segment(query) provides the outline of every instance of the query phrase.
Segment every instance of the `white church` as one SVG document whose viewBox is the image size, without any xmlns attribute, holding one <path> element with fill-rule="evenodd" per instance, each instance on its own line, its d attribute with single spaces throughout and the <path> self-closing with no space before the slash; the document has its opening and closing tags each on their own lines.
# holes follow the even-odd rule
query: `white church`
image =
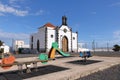
<svg viewBox="0 0 120 80">
<path fill-rule="evenodd" d="M 78 43 L 77 45 L 78 41 L 78 32 L 72 32 L 72 28 L 69 27 L 67 23 L 67 18 L 66 16 L 62 16 L 62 25 L 60 26 L 54 26 L 54 25 L 50 23 L 46 23 L 46 24 L 39 28 L 38 27 L 38 32 L 36 33 L 31 34 L 30 39 L 30 46 L 32 50 L 37 50 L 39 52 L 49 52 L 50 48 L 51 50 L 52 42 L 57 42 L 59 46 L 58 45 L 59 49 L 60 49 L 64 52 L 77 52 L 78 50 Z"/>
</svg>

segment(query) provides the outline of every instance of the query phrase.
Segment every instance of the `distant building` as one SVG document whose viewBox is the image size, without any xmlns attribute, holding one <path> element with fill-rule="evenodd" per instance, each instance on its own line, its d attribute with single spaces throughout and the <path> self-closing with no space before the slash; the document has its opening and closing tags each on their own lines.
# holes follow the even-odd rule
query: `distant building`
<svg viewBox="0 0 120 80">
<path fill-rule="evenodd" d="M 82 43 L 78 42 L 78 52 L 90 51 L 91 50 L 85 47 L 87 47 L 85 43 Z"/>
<path fill-rule="evenodd" d="M 72 30 L 73 29 L 69 27 L 67 23 L 67 18 L 68 17 L 64 16 L 62 18 L 62 25 L 58 27 L 53 25 L 54 24 L 48 23 L 39 28 L 37 33 L 33 33 L 30 37 L 30 45 L 31 49 L 36 50 L 39 52 L 48 52 L 50 49 L 52 45 L 52 42 L 57 42 L 59 46 L 58 45 L 59 49 L 60 49 L 65 52 L 70 52 L 72 51 L 77 52 L 78 48 L 77 44 L 78 42 L 78 34 L 77 32 L 73 33 Z"/>
<path fill-rule="evenodd" d="M 85 43 L 78 42 L 78 48 L 85 48 Z"/>
<path fill-rule="evenodd" d="M 25 45 L 24 41 L 22 40 L 14 40 L 13 43 L 13 48 L 12 46 L 13 50 L 14 51 L 18 51 L 19 48 L 29 48 L 29 45 Z"/>
<path fill-rule="evenodd" d="M 10 47 L 4 44 L 1 46 L 0 45 L 0 49 L 3 49 L 3 53 L 9 53 L 10 49 Z"/>
</svg>

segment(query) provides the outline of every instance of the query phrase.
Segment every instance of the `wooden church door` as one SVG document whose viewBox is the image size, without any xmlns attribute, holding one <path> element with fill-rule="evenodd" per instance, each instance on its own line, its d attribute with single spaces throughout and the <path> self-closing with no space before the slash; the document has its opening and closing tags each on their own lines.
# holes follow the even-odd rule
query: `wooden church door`
<svg viewBox="0 0 120 80">
<path fill-rule="evenodd" d="M 64 52 L 68 52 L 68 41 L 67 37 L 64 36 L 62 40 L 62 51 Z"/>
</svg>

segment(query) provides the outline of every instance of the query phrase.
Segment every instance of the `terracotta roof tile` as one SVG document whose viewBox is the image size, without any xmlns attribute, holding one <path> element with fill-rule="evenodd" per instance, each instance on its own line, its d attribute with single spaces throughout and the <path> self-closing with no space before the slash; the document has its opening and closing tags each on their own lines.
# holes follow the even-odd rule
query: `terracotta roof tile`
<svg viewBox="0 0 120 80">
<path fill-rule="evenodd" d="M 48 27 L 55 28 L 55 26 L 54 25 L 50 23 L 47 23 L 43 26 Z"/>
</svg>

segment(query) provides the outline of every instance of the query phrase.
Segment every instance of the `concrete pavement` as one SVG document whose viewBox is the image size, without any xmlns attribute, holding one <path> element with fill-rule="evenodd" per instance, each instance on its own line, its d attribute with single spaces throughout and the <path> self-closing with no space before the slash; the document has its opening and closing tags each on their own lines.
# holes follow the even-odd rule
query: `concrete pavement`
<svg viewBox="0 0 120 80">
<path fill-rule="evenodd" d="M 90 58 L 89 58 L 87 62 L 85 63 L 81 61 L 83 59 L 79 57 L 60 58 L 53 61 L 49 61 L 47 64 L 38 63 L 38 65 L 42 71 L 43 68 L 43 71 L 39 72 L 37 72 L 31 73 L 32 77 L 31 76 L 27 74 L 21 75 L 22 76 L 22 80 L 74 80 L 85 76 L 98 71 L 103 70 L 110 67 L 115 65 L 120 64 L 120 57 L 102 57 L 94 56 Z M 21 62 L 33 60 L 37 59 L 37 57 L 31 57 L 27 58 L 20 58 L 16 59 L 17 62 Z M 8 70 L 2 70 L 4 69 L 0 68 L 0 73 L 7 72 L 12 70 L 16 70 L 19 68 L 16 66 L 17 65 L 13 66 Z M 25 66 L 22 67 L 25 68 Z M 49 74 L 46 73 L 48 72 Z M 40 73 L 45 73 L 43 74 Z"/>
</svg>

